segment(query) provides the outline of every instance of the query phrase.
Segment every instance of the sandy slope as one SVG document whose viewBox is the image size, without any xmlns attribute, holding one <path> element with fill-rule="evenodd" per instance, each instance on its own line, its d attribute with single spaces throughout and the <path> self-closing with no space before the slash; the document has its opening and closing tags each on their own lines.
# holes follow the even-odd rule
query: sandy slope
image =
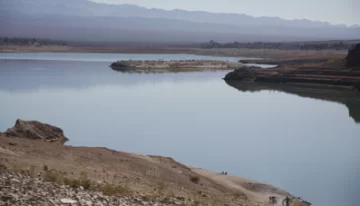
<svg viewBox="0 0 360 206">
<path fill-rule="evenodd" d="M 175 161 L 171 158 L 158 156 L 149 156 L 115 151 L 104 148 L 94 148 L 65 146 L 55 143 L 50 143 L 40 140 L 32 140 L 6 137 L 5 135 L 0 134 L 0 163 L 12 168 L 26 168 L 33 167 L 38 171 L 42 171 L 45 164 L 50 169 L 60 172 L 70 178 L 78 178 L 80 174 L 85 172 L 91 180 L 101 183 L 108 183 L 122 185 L 127 187 L 135 194 L 145 195 L 157 199 L 161 199 L 167 197 L 182 197 L 179 199 L 184 199 L 184 205 L 191 205 L 196 201 L 202 205 L 263 205 L 267 205 L 268 196 L 272 195 L 277 196 L 285 196 L 287 193 L 272 186 L 252 181 L 237 177 L 222 175 L 199 169 L 191 168 Z M 189 180 L 194 176 L 198 176 L 200 180 L 198 184 Z"/>
<path fill-rule="evenodd" d="M 239 177 L 228 175 L 217 174 L 203 169 L 192 168 L 192 170 L 201 176 L 207 178 L 215 183 L 225 187 L 231 190 L 240 192 L 246 195 L 251 201 L 260 202 L 267 202 L 269 197 L 274 196 L 281 200 L 286 196 L 291 196 L 290 194 L 282 190 L 269 185 Z"/>
</svg>

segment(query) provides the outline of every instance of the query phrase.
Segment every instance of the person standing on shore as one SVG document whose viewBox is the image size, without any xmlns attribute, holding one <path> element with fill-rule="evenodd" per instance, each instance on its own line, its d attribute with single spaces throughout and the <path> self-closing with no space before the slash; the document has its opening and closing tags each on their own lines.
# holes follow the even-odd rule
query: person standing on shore
<svg viewBox="0 0 360 206">
<path fill-rule="evenodd" d="M 286 198 L 282 201 L 282 205 L 284 206 L 290 206 L 290 199 L 287 195 Z M 284 204 L 285 201 L 285 205 Z"/>
</svg>

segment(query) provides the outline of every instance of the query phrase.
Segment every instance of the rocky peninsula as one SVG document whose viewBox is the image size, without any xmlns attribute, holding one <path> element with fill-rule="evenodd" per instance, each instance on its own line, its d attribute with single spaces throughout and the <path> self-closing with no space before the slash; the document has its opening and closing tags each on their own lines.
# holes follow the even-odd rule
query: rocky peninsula
<svg viewBox="0 0 360 206">
<path fill-rule="evenodd" d="M 286 196 L 292 197 L 292 205 L 301 205 L 301 200 L 284 191 L 273 186 L 242 178 L 208 171 L 203 169 L 190 167 L 177 162 L 171 158 L 167 157 L 145 155 L 121 152 L 102 148 L 74 147 L 62 144 L 67 139 L 58 127 L 34 121 L 17 120 L 15 126 L 4 133 L 0 133 L 0 205 L 89 205 L 117 205 L 121 206 L 130 205 L 194 205 L 261 206 L 270 205 L 268 197 L 275 197 L 279 202 Z"/>
<path fill-rule="evenodd" d="M 354 48 L 350 49 L 345 59 L 338 58 L 336 59 L 331 58 L 327 59 L 298 59 L 276 60 L 263 60 L 247 61 L 242 63 L 267 63 L 278 64 L 277 69 L 251 69 L 244 67 L 239 68 L 227 74 L 224 79 L 228 81 L 237 81 L 257 83 L 269 83 L 292 84 L 308 84 L 344 87 L 360 91 L 360 44 L 357 44 Z"/>
<path fill-rule="evenodd" d="M 227 70 L 231 70 L 237 68 L 242 65 L 241 63 L 224 61 L 210 60 L 173 60 L 169 61 L 157 60 L 151 60 L 139 61 L 129 60 L 127 61 L 118 61 L 111 64 L 110 66 L 113 70 L 127 72 L 175 72 L 198 71 L 202 71 Z"/>
</svg>

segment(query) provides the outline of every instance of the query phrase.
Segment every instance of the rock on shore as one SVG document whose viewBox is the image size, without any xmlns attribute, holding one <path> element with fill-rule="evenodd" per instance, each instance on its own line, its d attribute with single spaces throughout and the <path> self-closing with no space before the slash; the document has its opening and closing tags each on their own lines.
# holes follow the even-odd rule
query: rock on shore
<svg viewBox="0 0 360 206">
<path fill-rule="evenodd" d="M 127 68 L 131 68 L 135 66 L 136 65 L 132 65 L 125 61 L 116 61 L 118 62 L 113 62 L 110 66 L 110 67 L 115 68 L 120 68 L 118 69 L 125 68 L 123 69 Z"/>
<path fill-rule="evenodd" d="M 16 122 L 14 127 L 8 129 L 5 133 L 5 135 L 10 136 L 18 137 L 20 138 L 35 139 L 33 140 L 40 139 L 45 140 L 51 142 L 59 142 L 63 144 L 69 139 L 64 136 L 63 130 L 57 127 L 47 124 L 42 123 L 37 121 L 26 121 L 19 119 Z"/>
</svg>

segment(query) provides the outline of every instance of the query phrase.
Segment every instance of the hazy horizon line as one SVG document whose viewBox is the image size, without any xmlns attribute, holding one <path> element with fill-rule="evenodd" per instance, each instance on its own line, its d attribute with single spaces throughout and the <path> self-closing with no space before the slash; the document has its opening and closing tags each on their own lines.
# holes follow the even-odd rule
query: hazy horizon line
<svg viewBox="0 0 360 206">
<path fill-rule="evenodd" d="M 254 18 L 268 18 L 279 19 L 289 21 L 307 21 L 320 23 L 324 24 L 328 24 L 334 26 L 345 26 L 349 28 L 354 27 L 360 27 L 360 23 L 353 24 L 341 23 L 335 23 L 328 21 L 316 19 L 311 19 L 303 17 L 304 18 L 289 18 L 278 16 L 277 16 L 255 15 L 246 13 L 224 12 L 217 12 L 205 10 L 200 10 L 182 9 L 178 8 L 170 9 L 151 7 L 148 7 L 144 5 L 140 5 L 133 3 L 117 3 L 105 1 L 93 0 L 86 0 L 94 3 L 111 5 L 122 6 L 130 6 L 152 10 L 173 11 L 195 12 L 201 12 L 213 14 L 237 15 L 243 15 Z"/>
</svg>

